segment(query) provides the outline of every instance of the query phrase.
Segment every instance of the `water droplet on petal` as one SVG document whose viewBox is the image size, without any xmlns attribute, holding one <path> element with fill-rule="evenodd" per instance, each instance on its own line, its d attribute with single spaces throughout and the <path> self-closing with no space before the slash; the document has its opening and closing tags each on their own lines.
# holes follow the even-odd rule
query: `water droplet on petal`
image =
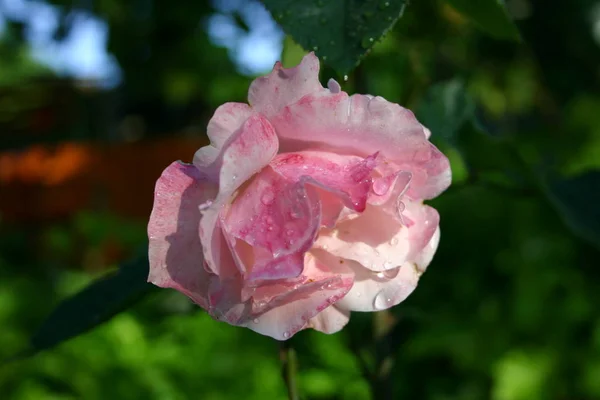
<svg viewBox="0 0 600 400">
<path fill-rule="evenodd" d="M 237 179 L 237 175 L 233 174 L 235 175 L 232 175 L 232 181 L 238 180 Z"/>
<path fill-rule="evenodd" d="M 290 333 L 286 331 L 286 332 L 283 333 L 283 337 L 287 339 L 288 338 L 290 337 Z"/>
<path fill-rule="evenodd" d="M 268 205 L 272 203 L 275 197 L 273 192 L 269 190 L 265 190 L 261 197 L 261 201 L 264 205 Z"/>
<path fill-rule="evenodd" d="M 254 324 L 258 324 L 259 323 L 259 319 L 255 318 L 253 321 Z"/>
<path fill-rule="evenodd" d="M 325 244 L 320 247 L 324 250 L 327 250 L 328 248 L 329 247 Z"/>
<path fill-rule="evenodd" d="M 208 200 L 208 201 L 200 205 L 199 208 L 200 211 L 203 211 L 207 209 L 211 206 L 213 202 L 212 200 Z"/>
<path fill-rule="evenodd" d="M 356 295 L 356 297 L 361 297 L 361 293 L 359 292 L 357 292 Z"/>
<path fill-rule="evenodd" d="M 387 269 L 383 272 L 384 277 L 387 279 L 393 279 L 397 277 L 399 273 L 400 269 L 400 267 L 395 268 Z M 387 265 L 388 263 L 391 267 L 391 263 L 388 262 Z M 385 268 L 385 263 L 384 266 Z"/>
<path fill-rule="evenodd" d="M 392 299 L 386 294 L 384 290 L 381 290 L 375 297 L 373 301 L 373 307 L 377 310 L 383 310 L 389 308 L 392 304 Z"/>
<path fill-rule="evenodd" d="M 378 278 L 383 279 L 385 276 L 383 272 L 378 272 L 376 275 Z"/>
<path fill-rule="evenodd" d="M 393 237 L 390 241 L 391 242 L 389 242 L 391 246 L 395 246 L 398 245 L 399 241 L 397 237 Z"/>
<path fill-rule="evenodd" d="M 402 214 L 405 209 L 405 205 L 399 198 L 396 205 L 396 210 L 398 218 L 402 219 Z"/>
</svg>

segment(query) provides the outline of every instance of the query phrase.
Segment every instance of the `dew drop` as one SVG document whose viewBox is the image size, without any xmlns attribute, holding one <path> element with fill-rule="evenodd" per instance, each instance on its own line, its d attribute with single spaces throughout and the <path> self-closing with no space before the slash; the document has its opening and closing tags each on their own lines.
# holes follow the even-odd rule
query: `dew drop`
<svg viewBox="0 0 600 400">
<path fill-rule="evenodd" d="M 328 248 L 329 247 L 325 244 L 320 247 L 324 250 L 327 250 Z"/>
<path fill-rule="evenodd" d="M 397 277 L 399 273 L 400 269 L 400 267 L 395 268 L 387 269 L 383 272 L 383 276 L 387 279 L 393 279 Z M 384 263 L 384 267 L 386 267 L 386 264 L 390 266 L 393 265 L 389 262 Z"/>
<path fill-rule="evenodd" d="M 259 322 L 259 318 L 258 320 L 257 318 L 253 320 L 253 322 L 254 324 L 258 324 Z"/>
<path fill-rule="evenodd" d="M 348 75 L 344 75 L 343 79 L 344 81 L 348 81 Z"/>
<path fill-rule="evenodd" d="M 396 204 L 396 209 L 397 215 L 401 220 L 402 218 L 402 214 L 405 209 L 405 205 L 399 198 Z"/>
<path fill-rule="evenodd" d="M 388 192 L 390 185 L 389 181 L 384 178 L 378 178 L 380 179 L 375 179 L 373 183 L 373 190 L 376 195 L 381 196 Z"/>
<path fill-rule="evenodd" d="M 387 1 L 384 2 L 379 4 L 379 8 L 383 10 L 384 9 L 390 6 L 390 3 Z"/>
<path fill-rule="evenodd" d="M 290 333 L 286 331 L 286 332 L 283 333 L 283 337 L 287 339 L 288 338 L 290 337 Z"/>
<path fill-rule="evenodd" d="M 267 190 L 262 194 L 261 198 L 261 202 L 265 205 L 268 205 L 272 203 L 275 197 L 273 192 L 269 190 Z"/>
<path fill-rule="evenodd" d="M 356 295 L 356 297 L 361 297 L 361 293 L 359 292 L 357 292 Z"/>
<path fill-rule="evenodd" d="M 390 245 L 395 246 L 399 243 L 397 242 L 399 242 L 397 237 L 393 237 L 390 241 Z"/>
<path fill-rule="evenodd" d="M 295 206 L 296 207 L 292 207 L 292 209 L 290 213 L 290 216 L 295 219 L 301 218 L 303 216 L 303 212 L 302 211 L 299 207 Z"/>
<path fill-rule="evenodd" d="M 237 180 L 237 175 L 234 174 L 232 177 L 233 182 L 234 181 Z"/>
<path fill-rule="evenodd" d="M 385 276 L 383 272 L 378 272 L 376 275 L 378 278 L 383 279 Z"/>
<path fill-rule="evenodd" d="M 386 309 L 390 307 L 392 303 L 392 299 L 388 297 L 386 293 L 382 289 L 375 297 L 373 301 L 373 307 L 377 310 L 382 310 Z"/>
<path fill-rule="evenodd" d="M 212 204 L 213 203 L 212 200 L 208 200 L 208 201 L 200 205 L 199 208 L 200 211 L 203 211 L 209 208 Z"/>
</svg>

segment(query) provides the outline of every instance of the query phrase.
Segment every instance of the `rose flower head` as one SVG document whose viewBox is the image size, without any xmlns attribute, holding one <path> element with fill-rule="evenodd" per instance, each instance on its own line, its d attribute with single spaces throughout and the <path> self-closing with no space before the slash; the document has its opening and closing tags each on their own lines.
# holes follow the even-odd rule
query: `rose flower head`
<svg viewBox="0 0 600 400">
<path fill-rule="evenodd" d="M 217 109 L 207 128 L 211 144 L 196 151 L 192 165 L 176 161 L 166 168 L 156 183 L 154 206 L 148 226 L 150 270 L 149 281 L 160 287 L 173 288 L 185 294 L 216 319 L 247 328 L 279 340 L 286 340 L 302 329 L 311 328 L 328 333 L 337 332 L 347 324 L 351 311 L 375 311 L 387 309 L 403 301 L 414 289 L 436 251 L 440 236 L 438 212 L 422 202 L 437 196 L 450 185 L 451 175 L 448 159 L 429 141 L 430 131 L 419 123 L 411 111 L 378 97 L 357 94 L 350 96 L 332 79 L 326 89 L 319 83 L 319 60 L 311 52 L 295 68 L 285 69 L 278 62 L 269 75 L 257 78 L 249 87 L 248 104 L 226 103 Z"/>
</svg>

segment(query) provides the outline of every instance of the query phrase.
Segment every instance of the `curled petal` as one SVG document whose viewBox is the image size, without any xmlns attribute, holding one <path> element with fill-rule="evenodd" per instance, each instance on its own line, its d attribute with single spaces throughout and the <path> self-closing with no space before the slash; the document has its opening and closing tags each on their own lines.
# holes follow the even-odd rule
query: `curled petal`
<svg viewBox="0 0 600 400">
<path fill-rule="evenodd" d="M 342 311 L 354 311 L 369 312 L 383 310 L 398 304 L 406 299 L 416 287 L 421 273 L 416 267 L 414 263 L 407 263 L 385 271 L 377 272 L 365 268 L 360 264 L 352 260 L 340 258 L 324 250 L 318 249 L 312 251 L 315 257 L 335 271 L 341 273 L 346 273 L 350 270 L 354 277 L 354 283 L 351 290 L 334 305 Z"/>
<path fill-rule="evenodd" d="M 352 216 L 339 223 L 332 229 L 322 229 L 313 247 L 323 249 L 338 257 L 355 261 L 373 271 L 380 272 L 392 269 L 407 262 L 412 262 L 431 240 L 438 226 L 439 216 L 433 208 L 421 204 L 407 201 L 407 206 L 403 213 L 410 224 L 406 225 L 391 217 L 384 208 L 369 205 L 363 213 Z"/>
<path fill-rule="evenodd" d="M 306 95 L 297 102 L 282 109 L 280 113 L 270 119 L 278 133 L 282 150 L 292 152 L 313 148 L 326 149 L 339 153 L 356 155 L 364 157 L 377 152 L 387 159 L 392 161 L 403 170 L 421 177 L 413 183 L 411 193 L 414 199 L 431 198 L 447 188 L 450 183 L 449 162 L 427 139 L 423 126 L 417 121 L 412 112 L 396 104 L 391 103 L 382 98 L 363 95 L 354 95 L 350 97 L 344 92 L 321 95 Z"/>
<path fill-rule="evenodd" d="M 262 115 L 256 114 L 247 119 L 242 127 L 230 141 L 224 146 L 218 161 L 219 165 L 219 191 L 215 200 L 209 208 L 203 211 L 200 234 L 202 242 L 205 246 L 204 253 L 209 270 L 220 275 L 224 275 L 219 272 L 224 264 L 221 255 L 221 249 L 226 248 L 227 244 L 224 240 L 221 232 L 220 219 L 223 207 L 227 205 L 236 190 L 251 177 L 265 167 L 277 153 L 278 143 L 277 137 L 271 125 Z M 233 269 L 229 269 L 228 273 L 233 273 Z"/>
<path fill-rule="evenodd" d="M 176 162 L 166 168 L 156 184 L 154 205 L 148 226 L 150 271 L 148 281 L 160 287 L 173 288 L 185 294 L 202 307 L 208 308 L 207 292 L 209 283 L 214 277 L 204 270 L 202 248 L 199 235 L 200 212 L 198 206 L 215 198 L 217 193 L 217 185 L 207 180 L 193 165 Z"/>
<path fill-rule="evenodd" d="M 307 94 L 317 94 L 329 92 L 323 88 L 318 78 L 320 65 L 317 57 L 311 52 L 304 57 L 299 65 L 293 68 L 286 69 L 282 67 L 281 63 L 277 62 L 269 75 L 260 77 L 253 81 L 249 89 L 248 98 L 249 102 L 253 109 L 269 117 L 273 116 L 286 106 L 294 103 Z"/>
<path fill-rule="evenodd" d="M 252 247 L 252 251 L 239 252 L 239 257 L 244 260 L 247 280 L 266 279 L 279 279 L 297 277 L 302 272 L 304 263 L 304 252 L 311 248 L 320 225 L 320 204 L 317 194 L 303 181 L 291 181 L 282 177 L 270 168 L 264 168 L 235 199 L 225 220 L 226 230 L 233 238 L 243 241 L 246 245 L 240 244 L 242 250 Z"/>
<path fill-rule="evenodd" d="M 348 265 L 354 272 L 354 284 L 352 288 L 345 297 L 336 303 L 337 307 L 343 310 L 370 312 L 383 310 L 396 305 L 403 301 L 413 292 L 417 285 L 421 273 L 416 267 L 414 263 L 410 263 L 382 272 L 377 273 L 363 267 L 359 264 L 349 260 Z"/>
<path fill-rule="evenodd" d="M 419 271 L 424 272 L 428 266 L 431 262 L 437 249 L 439 243 L 440 237 L 440 230 L 439 225 L 430 240 L 426 245 L 414 258 L 414 262 Z"/>
<path fill-rule="evenodd" d="M 338 155 L 333 153 L 327 153 L 304 151 L 306 152 L 280 154 L 272 160 L 271 167 L 278 173 L 294 181 L 298 181 L 305 177 L 310 178 L 309 182 L 313 183 L 319 187 L 339 195 L 347 207 L 360 211 L 365 209 L 367 200 L 372 184 L 371 174 L 376 164 L 376 154 L 364 158 L 353 156 Z"/>
<path fill-rule="evenodd" d="M 217 108 L 207 127 L 207 135 L 210 140 L 210 145 L 200 148 L 194 156 L 194 163 L 198 168 L 202 170 L 214 180 L 218 182 L 219 169 L 220 165 L 218 160 L 223 148 L 229 139 L 230 141 L 242 127 L 244 123 L 252 114 L 252 109 L 247 104 L 239 103 L 226 103 Z"/>
<path fill-rule="evenodd" d="M 256 300 L 257 309 L 253 318 L 247 323 L 247 327 L 259 333 L 270 336 L 278 340 L 286 340 L 300 330 L 309 326 L 309 321 L 344 296 L 352 287 L 352 275 L 348 273 L 335 273 L 309 253 L 305 255 L 304 283 L 295 285 L 285 290 L 286 286 L 275 285 L 261 289 L 257 289 Z"/>
</svg>

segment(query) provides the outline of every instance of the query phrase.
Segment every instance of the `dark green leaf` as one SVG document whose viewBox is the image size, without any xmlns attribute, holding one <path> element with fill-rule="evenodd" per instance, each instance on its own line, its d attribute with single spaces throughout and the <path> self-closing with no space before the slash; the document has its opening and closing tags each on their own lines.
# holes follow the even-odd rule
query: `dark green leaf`
<svg viewBox="0 0 600 400">
<path fill-rule="evenodd" d="M 600 248 L 600 170 L 592 170 L 573 178 L 551 181 L 547 187 L 550 198 L 559 211 L 567 225 L 580 237 L 587 240 L 596 246 Z"/>
<path fill-rule="evenodd" d="M 324 62 L 332 67 L 341 74 L 346 74 L 359 64 L 361 59 L 382 36 L 389 30 L 402 14 L 407 1 L 403 0 L 310 0 L 303 1 L 290 0 L 262 0 L 275 19 L 295 41 L 309 51 L 314 51 Z"/>
<path fill-rule="evenodd" d="M 468 120 L 473 117 L 474 108 L 474 104 L 472 100 L 465 91 L 464 83 L 458 79 L 454 79 L 431 86 L 416 112 L 419 120 L 433 132 L 451 144 L 455 144 L 458 133 L 462 125 Z"/>
<path fill-rule="evenodd" d="M 520 35 L 518 30 L 507 11 L 503 0 L 445 0 L 455 9 L 469 19 L 483 31 L 498 39 L 520 40 Z"/>
<path fill-rule="evenodd" d="M 30 348 L 26 355 L 31 355 L 43 350 L 48 349 L 85 332 L 108 320 L 134 303 L 156 288 L 152 285 L 146 282 L 148 274 L 148 263 L 147 258 L 140 258 L 128 264 L 98 280 L 79 292 L 63 301 L 47 318 L 30 340 Z"/>
</svg>

